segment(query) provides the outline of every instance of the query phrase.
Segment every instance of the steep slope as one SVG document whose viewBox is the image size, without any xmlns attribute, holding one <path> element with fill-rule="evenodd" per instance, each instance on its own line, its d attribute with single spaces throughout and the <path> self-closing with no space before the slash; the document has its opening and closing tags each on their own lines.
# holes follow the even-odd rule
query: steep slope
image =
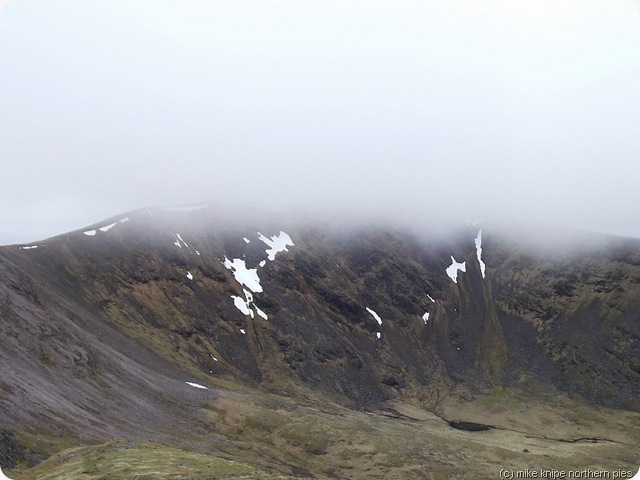
<svg viewBox="0 0 640 480">
<path fill-rule="evenodd" d="M 468 226 L 446 237 L 361 225 L 352 229 L 277 215 L 243 215 L 207 208 L 190 211 L 141 210 L 32 245 L 0 247 L 0 409 L 3 429 L 19 447 L 13 457 L 39 459 L 61 448 L 120 437 L 159 439 L 169 445 L 190 446 L 235 456 L 237 446 L 227 432 L 211 427 L 206 408 L 228 389 L 284 394 L 305 402 L 322 400 L 351 408 L 379 410 L 401 401 L 421 406 L 453 421 L 449 401 L 472 401 L 488 389 L 508 386 L 538 398 L 541 391 L 563 391 L 598 404 L 638 411 L 640 387 L 640 242 L 585 234 L 577 241 L 555 242 L 553 250 L 529 234 L 517 237 L 486 227 Z"/>
<path fill-rule="evenodd" d="M 534 370 L 540 377 L 566 391 L 575 393 L 610 406 L 640 410 L 640 279 L 640 245 L 638 240 L 601 236 L 584 232 L 578 241 L 573 239 L 552 249 L 536 247 L 545 239 L 532 237 L 523 245 L 516 248 L 497 238 L 487 253 L 487 262 L 497 265 L 493 273 L 494 303 L 504 325 L 526 325 L 526 335 L 533 327 L 533 334 L 544 358 L 549 361 L 551 368 L 542 365 Z M 518 366 L 512 361 L 508 368 L 516 374 L 518 369 L 523 373 L 532 370 L 531 360 Z M 507 329 L 511 342 L 517 342 L 520 333 L 518 327 Z M 534 355 L 534 359 L 537 363 L 540 357 Z"/>
</svg>

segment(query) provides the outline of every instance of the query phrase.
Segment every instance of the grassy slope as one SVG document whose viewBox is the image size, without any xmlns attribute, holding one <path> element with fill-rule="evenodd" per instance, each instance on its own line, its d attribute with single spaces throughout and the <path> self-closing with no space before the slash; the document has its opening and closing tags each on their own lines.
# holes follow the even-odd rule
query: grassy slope
<svg viewBox="0 0 640 480">
<path fill-rule="evenodd" d="M 66 479 L 86 480 L 107 478 L 112 479 L 208 479 L 262 479 L 266 480 L 285 479 L 289 477 L 270 473 L 238 462 L 150 443 L 131 443 L 127 441 L 114 441 L 102 445 L 69 449 L 55 455 L 36 467 L 24 473 L 11 476 L 16 479 L 37 479 L 41 480 Z"/>
</svg>

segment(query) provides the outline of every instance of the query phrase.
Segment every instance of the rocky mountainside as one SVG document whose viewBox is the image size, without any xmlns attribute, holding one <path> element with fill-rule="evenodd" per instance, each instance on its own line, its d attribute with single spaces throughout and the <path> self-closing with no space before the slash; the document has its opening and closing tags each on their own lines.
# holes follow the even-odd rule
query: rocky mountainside
<svg viewBox="0 0 640 480">
<path fill-rule="evenodd" d="M 208 422 L 214 404 L 229 395 L 268 395 L 301 405 L 332 405 L 341 412 L 396 412 L 399 405 L 410 405 L 453 423 L 464 420 L 464 408 L 450 409 L 451 402 L 467 404 L 491 392 L 513 392 L 520 399 L 567 398 L 590 407 L 640 412 L 640 241 L 580 232 L 554 240 L 549 232 L 507 233 L 487 225 L 468 225 L 445 236 L 363 224 L 347 227 L 329 222 L 301 221 L 286 214 L 237 215 L 208 207 L 200 209 L 159 209 L 135 211 L 81 230 L 29 245 L 0 247 L 0 441 L 4 468 L 31 465 L 64 448 L 123 438 L 156 441 L 168 446 L 221 452 L 233 459 L 238 439 L 221 427 L 229 418 Z M 360 477 L 305 469 L 308 460 L 279 459 L 283 473 L 295 475 Z"/>
</svg>

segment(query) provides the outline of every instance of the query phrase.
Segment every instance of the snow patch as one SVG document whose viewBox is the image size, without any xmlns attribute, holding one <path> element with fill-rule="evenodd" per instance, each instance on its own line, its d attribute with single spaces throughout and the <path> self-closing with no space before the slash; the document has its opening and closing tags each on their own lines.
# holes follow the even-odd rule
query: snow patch
<svg viewBox="0 0 640 480">
<path fill-rule="evenodd" d="M 245 260 L 241 259 L 237 259 L 229 260 L 225 255 L 223 264 L 227 269 L 232 271 L 234 277 L 240 284 L 245 286 L 253 292 L 259 293 L 263 291 L 257 272 L 257 269 L 250 269 L 246 267 Z"/>
<path fill-rule="evenodd" d="M 242 313 L 249 316 L 254 317 L 254 313 L 251 308 L 251 303 L 241 297 L 232 295 L 231 298 L 232 298 L 237 309 Z"/>
<path fill-rule="evenodd" d="M 83 233 L 88 236 L 95 236 L 97 232 L 96 231 L 95 229 L 93 230 L 84 231 Z"/>
<path fill-rule="evenodd" d="M 380 325 L 382 325 L 382 320 L 378 314 L 374 311 L 368 307 L 366 307 L 366 309 L 375 319 L 378 323 Z"/>
<path fill-rule="evenodd" d="M 452 255 L 451 257 L 452 263 L 446 270 L 447 275 L 457 284 L 458 271 L 466 272 L 466 262 L 458 263 Z"/>
<path fill-rule="evenodd" d="M 264 292 L 257 272 L 258 268 L 247 268 L 245 259 L 238 258 L 230 260 L 225 256 L 222 262 L 225 267 L 232 272 L 237 282 L 249 290 L 244 290 L 245 298 L 237 296 L 230 296 L 234 301 L 235 306 L 245 315 L 249 315 L 253 318 L 255 313 L 267 321 L 268 315 L 254 304 L 253 296 L 251 292 L 258 293 Z M 277 253 L 284 251 L 288 251 L 287 247 L 294 245 L 289 235 L 282 231 L 277 235 L 275 235 L 270 239 L 258 232 L 258 238 L 270 247 L 266 252 L 269 260 L 273 261 Z M 266 259 L 259 262 L 260 269 L 266 265 Z M 249 244 L 250 240 L 246 237 L 242 237 L 245 243 Z M 184 242 L 177 233 L 178 240 Z"/>
<path fill-rule="evenodd" d="M 177 238 L 174 244 L 180 248 L 186 247 L 189 251 L 189 252 L 193 254 L 193 252 L 189 246 L 184 240 L 179 233 L 176 233 L 176 238 Z"/>
<path fill-rule="evenodd" d="M 220 361 L 216 358 L 216 357 L 211 354 L 210 353 L 211 358 L 216 362 Z"/>
<path fill-rule="evenodd" d="M 189 280 L 193 280 L 193 276 L 188 270 L 186 276 Z"/>
<path fill-rule="evenodd" d="M 240 332 L 244 335 L 246 335 L 246 331 L 244 329 L 240 329 Z"/>
<path fill-rule="evenodd" d="M 258 238 L 270 247 L 266 251 L 269 260 L 273 261 L 277 253 L 284 251 L 288 251 L 287 246 L 295 246 L 288 234 L 280 230 L 280 233 L 271 237 L 270 239 L 258 232 Z"/>
<path fill-rule="evenodd" d="M 254 306 L 256 310 L 257 314 L 265 320 L 268 320 L 268 315 L 263 311 L 261 309 L 254 305 Z"/>
<path fill-rule="evenodd" d="M 425 325 L 426 325 L 430 315 L 429 312 L 426 312 L 422 317 L 423 320 Z"/>
<path fill-rule="evenodd" d="M 435 301 L 431 296 L 427 294 L 427 296 L 434 304 L 435 302 Z"/>
<path fill-rule="evenodd" d="M 181 248 L 185 247 L 188 251 L 189 249 L 190 254 L 193 254 L 194 252 L 184 240 L 180 234 L 176 232 L 176 241 L 173 243 L 180 248 Z M 196 249 L 195 252 L 197 255 L 201 255 L 200 254 Z"/>
<path fill-rule="evenodd" d="M 118 222 L 115 222 L 113 223 L 103 227 L 100 227 L 99 230 L 103 232 L 107 232 L 108 231 L 112 228 L 117 225 Z"/>
<path fill-rule="evenodd" d="M 261 317 L 266 320 L 268 320 L 268 315 L 254 304 L 254 299 L 253 294 L 249 291 L 243 288 L 244 298 L 237 296 L 230 296 L 234 301 L 234 305 L 245 315 L 251 316 L 251 318 L 254 318 L 254 308 L 256 313 Z"/>
<path fill-rule="evenodd" d="M 376 336 L 378 340 L 379 339 L 381 338 L 381 332 L 376 332 Z"/>
<path fill-rule="evenodd" d="M 486 266 L 481 257 L 482 257 L 482 229 L 480 229 L 476 238 L 475 239 L 476 250 L 478 261 L 480 266 L 481 272 L 483 279 L 485 278 L 485 274 Z"/>
<path fill-rule="evenodd" d="M 235 259 L 231 261 L 225 256 L 223 264 L 228 269 L 232 271 L 235 279 L 242 285 L 248 288 L 249 290 L 243 288 L 244 298 L 237 296 L 231 296 L 237 309 L 245 315 L 248 315 L 254 318 L 254 312 L 254 306 L 257 314 L 266 320 L 269 318 L 266 313 L 253 304 L 254 300 L 252 291 L 258 293 L 263 291 L 259 278 L 257 274 L 257 269 L 248 269 L 244 259 Z"/>
<path fill-rule="evenodd" d="M 196 388 L 203 389 L 208 389 L 208 388 L 202 385 L 196 383 L 188 382 L 184 382 L 188 385 Z"/>
<path fill-rule="evenodd" d="M 99 228 L 99 230 L 103 232 L 107 232 L 108 231 L 114 227 L 119 223 L 124 223 L 129 221 L 129 217 L 125 217 L 113 223 Z"/>
<path fill-rule="evenodd" d="M 26 250 L 37 249 L 38 247 L 38 245 L 32 245 L 28 246 L 24 246 L 18 247 L 21 249 Z M 1 480 L 2 477 L 0 477 L 0 480 Z"/>
</svg>

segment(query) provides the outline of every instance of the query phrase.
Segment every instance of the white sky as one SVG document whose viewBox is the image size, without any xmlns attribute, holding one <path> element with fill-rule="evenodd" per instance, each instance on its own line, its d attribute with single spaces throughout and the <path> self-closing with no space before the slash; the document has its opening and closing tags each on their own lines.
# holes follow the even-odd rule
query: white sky
<svg viewBox="0 0 640 480">
<path fill-rule="evenodd" d="M 426 211 L 452 215 L 539 220 L 640 237 L 640 8 L 630 0 L 487 0 L 383 1 L 230 0 L 172 1 L 150 0 L 11 0 L 0 9 L 0 244 L 31 241 L 72 230 L 133 208 L 164 204 L 225 200 L 264 202 L 283 207 L 401 213 L 417 223 Z"/>
</svg>

